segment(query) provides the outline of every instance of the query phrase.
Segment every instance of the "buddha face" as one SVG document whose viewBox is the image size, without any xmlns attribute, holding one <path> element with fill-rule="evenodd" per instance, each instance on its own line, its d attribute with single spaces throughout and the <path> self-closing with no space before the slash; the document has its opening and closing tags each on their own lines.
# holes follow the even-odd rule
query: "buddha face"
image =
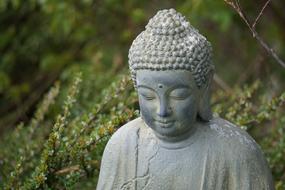
<svg viewBox="0 0 285 190">
<path fill-rule="evenodd" d="M 181 70 L 163 71 L 137 70 L 137 85 L 141 115 L 147 125 L 152 128 L 157 137 L 163 140 L 167 140 L 176 139 L 190 133 L 195 128 L 198 109 L 200 94 L 199 90 L 196 85 L 192 74 L 188 71 Z"/>
</svg>

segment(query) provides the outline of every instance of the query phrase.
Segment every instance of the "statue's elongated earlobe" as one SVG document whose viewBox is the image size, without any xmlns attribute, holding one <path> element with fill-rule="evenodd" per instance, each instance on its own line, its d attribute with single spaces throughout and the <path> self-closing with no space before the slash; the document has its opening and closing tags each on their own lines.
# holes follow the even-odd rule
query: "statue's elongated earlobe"
<svg viewBox="0 0 285 190">
<path fill-rule="evenodd" d="M 204 121 L 208 121 L 212 119 L 213 115 L 212 117 L 211 102 L 211 85 L 213 76 L 213 72 L 211 71 L 210 75 L 209 73 L 209 78 L 208 82 L 204 88 L 205 89 L 201 89 L 202 91 L 202 95 L 199 104 L 198 114 L 200 118 Z"/>
</svg>

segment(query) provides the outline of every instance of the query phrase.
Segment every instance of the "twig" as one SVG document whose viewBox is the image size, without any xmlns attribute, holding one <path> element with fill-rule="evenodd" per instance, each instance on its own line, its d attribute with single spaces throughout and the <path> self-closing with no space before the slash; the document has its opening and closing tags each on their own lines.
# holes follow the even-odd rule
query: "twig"
<svg viewBox="0 0 285 190">
<path fill-rule="evenodd" d="M 62 169 L 55 172 L 56 175 L 64 174 L 80 170 L 80 166 L 79 165 L 75 165 L 73 166 L 67 167 Z"/>
<path fill-rule="evenodd" d="M 259 19 L 262 15 L 266 7 L 267 7 L 271 0 L 267 0 L 267 1 L 264 5 L 259 13 L 259 14 L 256 18 L 252 26 L 252 28 L 256 29 L 255 28 L 255 27 Z"/>
<path fill-rule="evenodd" d="M 255 27 L 256 23 L 263 13 L 263 11 L 266 7 L 269 4 L 270 0 L 267 1 L 260 12 L 255 21 L 253 25 L 251 25 L 245 14 L 244 14 L 240 5 L 239 0 L 224 0 L 224 2 L 225 2 L 229 5 L 235 10 L 236 10 L 239 15 L 248 27 L 252 33 L 253 36 L 270 55 L 283 67 L 285 68 L 285 63 L 277 54 L 274 49 L 269 46 L 259 35 L 255 29 Z"/>
</svg>

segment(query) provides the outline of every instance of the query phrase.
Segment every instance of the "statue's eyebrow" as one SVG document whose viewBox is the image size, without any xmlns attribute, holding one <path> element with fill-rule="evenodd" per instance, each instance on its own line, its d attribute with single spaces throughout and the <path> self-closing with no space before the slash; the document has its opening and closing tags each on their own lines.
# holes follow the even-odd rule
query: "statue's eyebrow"
<svg viewBox="0 0 285 190">
<path fill-rule="evenodd" d="M 192 87 L 188 85 L 180 84 L 181 85 L 177 85 L 172 87 L 168 90 L 170 92 L 177 89 L 183 89 L 192 90 L 193 88 Z"/>
<path fill-rule="evenodd" d="M 150 87 L 143 85 L 138 85 L 137 88 L 145 88 L 155 92 L 155 90 Z"/>
</svg>

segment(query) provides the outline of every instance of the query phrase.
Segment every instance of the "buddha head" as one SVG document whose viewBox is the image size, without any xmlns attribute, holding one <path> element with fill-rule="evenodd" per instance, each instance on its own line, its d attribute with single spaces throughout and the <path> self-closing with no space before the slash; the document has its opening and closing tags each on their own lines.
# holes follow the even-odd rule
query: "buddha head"
<svg viewBox="0 0 285 190">
<path fill-rule="evenodd" d="M 147 125 L 152 128 L 156 135 L 161 139 L 175 139 L 191 132 L 199 123 L 209 121 L 212 116 L 210 105 L 210 89 L 214 71 L 214 66 L 212 62 L 212 50 L 211 45 L 204 36 L 203 36 L 179 13 L 172 9 L 159 11 L 154 17 L 150 19 L 143 32 L 141 32 L 133 42 L 129 51 L 129 66 L 134 85 L 138 92 L 141 116 Z"/>
</svg>

